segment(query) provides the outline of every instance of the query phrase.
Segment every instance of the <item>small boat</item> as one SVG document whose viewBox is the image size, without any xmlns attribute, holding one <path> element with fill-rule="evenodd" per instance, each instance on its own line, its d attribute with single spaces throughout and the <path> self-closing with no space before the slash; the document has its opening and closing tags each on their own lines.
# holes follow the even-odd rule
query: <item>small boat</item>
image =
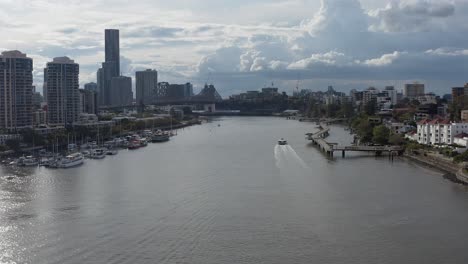
<svg viewBox="0 0 468 264">
<path fill-rule="evenodd" d="M 131 141 L 130 141 L 128 145 L 128 149 L 131 150 L 137 149 L 141 147 L 141 144 L 139 140 L 133 140 Z"/>
<path fill-rule="evenodd" d="M 140 141 L 140 147 L 146 147 L 148 144 L 147 140 L 145 139 L 147 138 L 141 138 Z"/>
<path fill-rule="evenodd" d="M 91 151 L 90 158 L 93 159 L 101 159 L 105 158 L 106 154 L 104 149 L 102 149 L 98 148 L 100 149 L 95 149 Z"/>
<path fill-rule="evenodd" d="M 17 162 L 16 161 L 17 166 L 26 167 L 32 167 L 37 166 L 39 165 L 39 161 L 35 158 L 31 156 L 25 156 L 27 157 L 22 156 L 24 157 L 19 158 Z"/>
<path fill-rule="evenodd" d="M 86 158 L 90 158 L 91 154 L 91 151 L 85 150 L 81 152 L 84 157 Z"/>
<path fill-rule="evenodd" d="M 285 139 L 281 138 L 282 139 L 278 140 L 278 145 L 288 145 L 287 141 Z"/>
<path fill-rule="evenodd" d="M 70 168 L 82 165 L 84 162 L 84 158 L 82 154 L 80 153 L 73 153 L 75 154 L 71 154 L 65 157 L 61 157 L 57 158 L 57 160 L 49 165 L 50 167 L 55 168 Z"/>
<path fill-rule="evenodd" d="M 106 155 L 117 155 L 118 154 L 118 150 L 116 149 L 109 149 L 106 151 Z"/>
</svg>

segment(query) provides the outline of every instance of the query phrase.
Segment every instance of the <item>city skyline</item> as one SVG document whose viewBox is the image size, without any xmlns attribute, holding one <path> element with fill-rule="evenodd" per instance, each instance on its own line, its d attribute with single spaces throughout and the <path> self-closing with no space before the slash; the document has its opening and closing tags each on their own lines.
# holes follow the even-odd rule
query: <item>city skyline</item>
<svg viewBox="0 0 468 264">
<path fill-rule="evenodd" d="M 105 28 L 120 28 L 122 75 L 135 77 L 135 71 L 151 68 L 159 71 L 161 80 L 178 83 L 193 82 L 198 89 L 206 82 L 215 83 L 223 96 L 262 87 L 274 81 L 281 89 L 291 92 L 300 80 L 301 88 L 322 89 L 330 84 L 343 91 L 355 88 L 392 85 L 401 90 L 405 83 L 416 81 L 426 84 L 428 92 L 448 93 L 451 86 L 459 86 L 466 82 L 467 55 L 466 38 L 467 27 L 463 15 L 468 8 L 468 1 L 396 1 L 349 1 L 325 0 L 320 1 L 276 1 L 269 3 L 258 1 L 240 4 L 243 8 L 235 8 L 235 3 L 214 4 L 209 1 L 195 1 L 184 8 L 181 2 L 164 3 L 142 2 L 126 8 L 113 7 L 107 11 L 101 11 L 105 1 L 63 5 L 57 2 L 44 5 L 34 1 L 30 7 L 24 8 L 25 13 L 35 14 L 50 6 L 68 13 L 74 10 L 83 10 L 83 17 L 70 24 L 62 15 L 43 17 L 34 24 L 28 18 L 12 20 L 8 19 L 22 4 L 7 1 L 2 4 L 0 31 L 10 38 L 0 45 L 1 50 L 18 49 L 34 58 L 34 84 L 40 89 L 42 81 L 42 69 L 46 62 L 57 56 L 69 56 L 81 65 L 80 86 L 95 80 L 96 71 L 104 58 L 104 39 L 102 33 Z M 25 36 L 23 28 L 33 25 L 34 32 Z M 245 19 L 238 21 L 235 16 L 241 13 Z M 112 14 L 119 19 L 108 22 Z M 205 12 L 200 6 L 206 7 L 207 3 L 211 5 Z M 280 8 L 284 13 L 275 12 Z M 45 10 L 41 16 L 49 14 Z"/>
</svg>

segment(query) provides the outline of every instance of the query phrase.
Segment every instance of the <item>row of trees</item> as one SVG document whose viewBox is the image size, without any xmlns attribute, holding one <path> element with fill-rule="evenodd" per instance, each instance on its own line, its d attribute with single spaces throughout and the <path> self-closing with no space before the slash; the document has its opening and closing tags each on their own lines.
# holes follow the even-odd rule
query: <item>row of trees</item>
<svg viewBox="0 0 468 264">
<path fill-rule="evenodd" d="M 394 145 L 400 145 L 404 144 L 405 140 L 401 135 L 393 133 L 385 125 L 379 124 L 374 123 L 369 121 L 369 116 L 364 114 L 356 117 L 352 120 L 351 125 L 356 134 L 359 138 L 361 144 L 372 143 L 381 145 L 385 145 L 389 144 Z"/>
</svg>

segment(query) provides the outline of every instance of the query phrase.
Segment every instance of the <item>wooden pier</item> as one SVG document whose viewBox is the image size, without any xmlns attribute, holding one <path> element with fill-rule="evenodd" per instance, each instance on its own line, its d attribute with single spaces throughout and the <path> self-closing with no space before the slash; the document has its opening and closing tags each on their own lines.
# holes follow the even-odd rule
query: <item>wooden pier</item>
<svg viewBox="0 0 468 264">
<path fill-rule="evenodd" d="M 325 141 L 329 134 L 330 128 L 326 127 L 320 127 L 319 131 L 315 133 L 311 133 L 305 134 L 308 136 L 308 140 L 312 141 L 312 143 L 316 145 L 325 153 L 330 157 L 333 157 L 335 152 L 342 152 L 342 157 L 346 157 L 346 152 L 373 152 L 376 156 L 380 156 L 384 154 L 388 154 L 390 158 L 401 155 L 405 149 L 399 146 L 354 146 L 356 145 L 348 146 L 340 146 L 336 143 L 332 143 Z"/>
</svg>

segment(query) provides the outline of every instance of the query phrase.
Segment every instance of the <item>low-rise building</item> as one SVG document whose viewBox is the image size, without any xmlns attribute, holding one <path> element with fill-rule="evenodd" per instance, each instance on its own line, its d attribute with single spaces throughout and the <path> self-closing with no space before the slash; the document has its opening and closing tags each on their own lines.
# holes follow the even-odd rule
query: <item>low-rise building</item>
<svg viewBox="0 0 468 264">
<path fill-rule="evenodd" d="M 47 124 L 47 111 L 40 109 L 42 110 L 37 110 L 34 112 L 33 113 L 33 125 L 36 127 Z"/>
<path fill-rule="evenodd" d="M 446 119 L 437 118 L 433 120 L 425 119 L 421 121 L 417 124 L 417 139 L 418 143 L 422 144 L 431 145 L 450 145 L 454 144 L 455 136 L 464 133 L 468 133 L 468 123 L 456 123 Z"/>
<path fill-rule="evenodd" d="M 467 123 L 468 123 L 468 110 L 462 110 L 461 113 L 461 118 L 462 122 Z"/>
<path fill-rule="evenodd" d="M 461 133 L 463 134 L 456 135 L 454 138 L 454 144 L 460 146 L 464 147 L 468 147 L 468 133 Z"/>
<path fill-rule="evenodd" d="M 65 127 L 63 126 L 56 126 L 50 127 L 46 125 L 39 125 L 38 127 L 34 128 L 35 133 L 40 134 L 38 135 L 46 136 L 52 133 L 65 130 Z"/>
<path fill-rule="evenodd" d="M 0 134 L 0 145 L 5 145 L 8 140 L 22 140 L 22 136 L 19 134 Z"/>
</svg>

